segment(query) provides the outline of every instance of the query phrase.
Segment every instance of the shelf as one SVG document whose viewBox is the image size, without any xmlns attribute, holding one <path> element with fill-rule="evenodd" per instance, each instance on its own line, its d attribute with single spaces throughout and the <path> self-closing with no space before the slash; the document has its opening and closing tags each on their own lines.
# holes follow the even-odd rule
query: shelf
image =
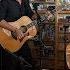
<svg viewBox="0 0 70 70">
<path fill-rule="evenodd" d="M 65 32 L 67 33 L 62 32 L 58 32 L 58 34 L 61 34 L 65 35 L 70 34 L 70 32 Z"/>
<path fill-rule="evenodd" d="M 46 9 L 40 9 L 42 10 L 37 10 L 37 12 L 41 15 L 47 14 L 46 13 Z M 33 11 L 35 12 L 34 9 Z"/>
<path fill-rule="evenodd" d="M 70 41 L 65 42 L 61 41 L 56 42 L 59 43 L 66 43 L 66 44 L 70 43 Z"/>
<path fill-rule="evenodd" d="M 39 1 L 30 1 L 30 3 L 42 3 L 51 4 L 55 4 L 55 2 L 51 2 Z"/>
<path fill-rule="evenodd" d="M 58 14 L 70 14 L 70 10 L 66 11 L 58 11 Z"/>
<path fill-rule="evenodd" d="M 37 13 L 42 14 L 46 14 L 46 9 L 42 9 L 37 11 L 39 12 Z"/>
</svg>

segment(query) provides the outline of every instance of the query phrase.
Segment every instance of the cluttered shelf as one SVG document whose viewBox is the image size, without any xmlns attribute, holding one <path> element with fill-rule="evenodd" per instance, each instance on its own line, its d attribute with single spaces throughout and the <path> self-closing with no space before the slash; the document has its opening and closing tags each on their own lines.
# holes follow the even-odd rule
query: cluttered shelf
<svg viewBox="0 0 70 70">
<path fill-rule="evenodd" d="M 49 2 L 41 1 L 29 1 L 32 3 L 42 3 L 51 4 L 55 4 L 55 2 L 53 2 L 47 1 Z"/>
<path fill-rule="evenodd" d="M 70 10 L 66 10 L 64 11 L 58 11 L 58 14 L 70 14 Z"/>
</svg>

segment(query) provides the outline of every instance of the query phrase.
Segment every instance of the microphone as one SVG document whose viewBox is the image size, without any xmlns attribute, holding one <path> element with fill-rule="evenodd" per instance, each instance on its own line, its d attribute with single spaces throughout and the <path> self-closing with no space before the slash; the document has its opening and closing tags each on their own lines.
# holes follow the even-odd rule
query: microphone
<svg viewBox="0 0 70 70">
<path fill-rule="evenodd" d="M 39 3 L 32 3 L 33 7 L 35 11 L 39 8 L 36 7 L 39 6 Z"/>
</svg>

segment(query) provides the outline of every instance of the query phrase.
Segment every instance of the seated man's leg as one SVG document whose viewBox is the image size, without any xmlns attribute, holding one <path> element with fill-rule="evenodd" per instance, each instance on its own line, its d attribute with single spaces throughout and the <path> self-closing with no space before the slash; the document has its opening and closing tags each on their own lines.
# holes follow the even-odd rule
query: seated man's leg
<svg viewBox="0 0 70 70">
<path fill-rule="evenodd" d="M 31 50 L 28 45 L 26 42 L 18 52 L 16 52 L 17 55 L 22 57 L 28 62 L 31 64 L 32 64 L 32 61 Z"/>
<path fill-rule="evenodd" d="M 17 63 L 18 61 L 9 53 L 2 48 L 0 44 L 0 54 L 1 62 L 0 60 L 1 64 L 1 69 L 4 70 L 16 70 Z"/>
<path fill-rule="evenodd" d="M 24 58 L 24 60 L 28 62 L 28 63 L 32 65 L 32 61 L 31 50 L 28 45 L 29 44 L 24 44 L 21 49 L 17 52 L 16 51 L 17 56 Z M 32 67 L 29 67 L 28 64 L 25 63 L 24 61 L 22 62 L 26 64 L 23 65 L 24 64 L 20 65 L 22 70 L 25 69 L 23 70 L 33 70 Z M 28 66 L 26 68 L 25 65 L 26 65 Z M 22 67 L 24 66 L 24 68 Z"/>
</svg>

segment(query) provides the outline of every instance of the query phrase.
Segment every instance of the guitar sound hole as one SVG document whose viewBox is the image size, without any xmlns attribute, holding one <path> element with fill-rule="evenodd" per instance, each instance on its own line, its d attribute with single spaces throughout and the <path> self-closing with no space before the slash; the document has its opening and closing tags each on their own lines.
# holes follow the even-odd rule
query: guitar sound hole
<svg viewBox="0 0 70 70">
<path fill-rule="evenodd" d="M 21 26 L 20 29 L 24 34 L 27 30 L 26 26 Z M 14 39 L 17 39 L 17 35 L 15 31 L 14 33 L 12 30 L 11 34 Z"/>
<path fill-rule="evenodd" d="M 20 29 L 24 34 L 27 30 L 27 27 L 25 26 L 21 26 Z"/>
</svg>

